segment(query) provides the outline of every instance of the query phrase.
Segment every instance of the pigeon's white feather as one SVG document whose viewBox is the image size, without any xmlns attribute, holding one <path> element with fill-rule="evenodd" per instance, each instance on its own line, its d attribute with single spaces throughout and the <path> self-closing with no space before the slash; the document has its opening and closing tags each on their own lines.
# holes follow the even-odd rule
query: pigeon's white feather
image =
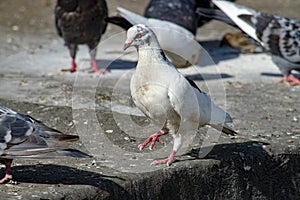
<svg viewBox="0 0 300 200">
<path fill-rule="evenodd" d="M 123 8 L 119 7 L 117 9 L 122 17 L 129 21 L 132 25 L 138 24 L 142 24 L 146 25 L 152 29 L 156 35 L 160 44 L 162 48 L 175 66 L 180 67 L 184 67 L 190 65 L 190 64 L 195 65 L 199 64 L 200 54 L 203 50 L 200 44 L 195 40 L 195 36 L 188 30 L 174 23 L 168 21 L 151 18 L 147 18 L 142 16 Z"/>
<path fill-rule="evenodd" d="M 119 12 L 120 16 L 121 16 L 127 20 L 132 24 L 134 25 L 139 23 L 144 24 L 146 24 L 148 19 L 145 17 L 130 11 L 124 8 L 120 7 L 118 7 L 117 10 Z"/>
<path fill-rule="evenodd" d="M 151 29 L 144 25 L 138 24 L 128 30 L 125 47 L 134 46 L 138 48 L 138 61 L 135 72 L 131 80 L 130 88 L 133 101 L 140 110 L 155 123 L 162 126 L 162 130 L 166 130 L 172 134 L 174 139 L 173 153 L 171 157 L 177 152 L 181 144 L 181 135 L 185 134 L 189 131 L 196 131 L 200 126 L 209 125 L 230 135 L 237 133 L 225 124 L 232 121 L 230 116 L 223 110 L 213 103 L 211 99 L 203 92 L 198 88 L 194 82 L 185 78 L 168 60 L 165 56 L 154 33 Z M 168 160 L 168 164 L 173 161 Z"/>
</svg>

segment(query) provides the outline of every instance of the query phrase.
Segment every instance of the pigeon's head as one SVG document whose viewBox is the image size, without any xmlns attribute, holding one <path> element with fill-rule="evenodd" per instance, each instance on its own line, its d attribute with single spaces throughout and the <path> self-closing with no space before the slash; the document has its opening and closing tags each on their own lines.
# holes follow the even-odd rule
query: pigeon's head
<svg viewBox="0 0 300 200">
<path fill-rule="evenodd" d="M 150 46 L 152 41 L 156 40 L 156 38 L 153 32 L 150 28 L 145 25 L 141 24 L 137 24 L 128 29 L 127 34 L 127 39 L 124 46 L 124 50 L 125 50 L 131 46 L 139 47 L 144 46 Z"/>
</svg>

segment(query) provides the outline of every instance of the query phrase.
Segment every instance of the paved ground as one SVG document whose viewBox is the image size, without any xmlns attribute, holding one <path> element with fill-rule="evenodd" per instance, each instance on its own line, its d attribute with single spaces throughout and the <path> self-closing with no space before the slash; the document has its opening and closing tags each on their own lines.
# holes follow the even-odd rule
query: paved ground
<svg viewBox="0 0 300 200">
<path fill-rule="evenodd" d="M 219 41 L 224 33 L 235 30 L 218 22 L 212 22 L 199 29 L 197 37 L 205 49 L 210 53 L 212 64 L 201 67 L 194 66 L 180 71 L 190 77 L 218 103 L 230 113 L 234 120 L 234 128 L 239 131 L 239 136 L 231 138 L 218 134 L 207 128 L 200 129 L 193 141 L 187 145 L 182 154 L 194 149 L 191 156 L 180 156 L 179 161 L 169 168 L 164 166 L 150 167 L 151 159 L 166 156 L 172 144 L 164 148 L 158 145 L 154 152 L 139 153 L 136 147 L 149 133 L 157 129 L 134 107 L 130 98 L 128 85 L 136 63 L 136 54 L 134 50 L 124 53 L 122 47 L 125 40 L 125 33 L 117 27 L 110 25 L 98 49 L 97 61 L 100 66 L 107 66 L 112 71 L 105 76 L 80 72 L 72 74 L 59 72 L 61 68 L 67 67 L 70 63 L 68 52 L 60 38 L 56 35 L 53 23 L 53 2 L 49 0 L 1 0 L 0 8 L 0 103 L 21 112 L 26 113 L 64 132 L 79 134 L 81 141 L 73 146 L 94 155 L 93 159 L 77 159 L 26 161 L 16 160 L 12 169 L 17 185 L 9 184 L 1 185 L 1 197 L 32 199 L 46 198 L 55 199 L 67 198 L 71 199 L 94 198 L 132 198 L 163 197 L 169 199 L 169 191 L 181 191 L 171 197 L 183 198 L 253 198 L 257 197 L 269 199 L 275 196 L 279 198 L 287 196 L 291 198 L 299 197 L 299 178 L 298 160 L 300 128 L 299 96 L 300 88 L 278 83 L 281 77 L 278 70 L 271 61 L 268 54 L 243 55 L 229 47 L 219 48 Z M 242 0 L 238 2 L 261 10 L 300 19 L 298 10 L 300 2 L 288 1 L 283 5 L 282 1 L 258 1 Z M 110 13 L 114 13 L 116 6 L 123 6 L 141 13 L 147 2 L 137 5 L 136 1 L 109 1 Z M 82 47 L 77 57 L 79 68 L 84 69 L 89 68 L 89 58 L 86 47 Z M 153 194 L 145 190 L 151 187 Z M 166 136 L 167 143 L 172 140 Z"/>
</svg>

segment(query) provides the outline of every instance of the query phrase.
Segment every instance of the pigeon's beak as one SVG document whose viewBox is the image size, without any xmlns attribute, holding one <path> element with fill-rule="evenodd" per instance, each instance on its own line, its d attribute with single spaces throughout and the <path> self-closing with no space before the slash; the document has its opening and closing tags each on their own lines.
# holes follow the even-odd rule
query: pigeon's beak
<svg viewBox="0 0 300 200">
<path fill-rule="evenodd" d="M 125 44 L 124 45 L 124 49 L 123 47 L 124 51 L 129 47 L 131 46 L 132 42 L 132 40 L 126 40 Z"/>
</svg>

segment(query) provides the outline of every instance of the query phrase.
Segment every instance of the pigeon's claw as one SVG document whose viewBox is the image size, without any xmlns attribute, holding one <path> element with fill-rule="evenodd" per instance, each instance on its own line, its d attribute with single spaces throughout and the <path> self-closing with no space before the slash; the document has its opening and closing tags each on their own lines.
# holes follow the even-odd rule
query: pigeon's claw
<svg viewBox="0 0 300 200">
<path fill-rule="evenodd" d="M 176 160 L 175 157 L 176 152 L 174 149 L 169 156 L 168 158 L 160 160 L 156 160 L 151 163 L 151 165 L 167 164 L 167 166 L 169 166 Z"/>
<path fill-rule="evenodd" d="M 156 142 L 158 142 L 162 144 L 164 144 L 164 142 L 160 139 L 159 138 L 160 136 L 164 134 L 164 132 L 162 131 L 160 131 L 152 135 L 142 143 L 143 144 L 138 145 L 138 147 L 140 151 L 143 150 L 146 145 L 151 142 L 151 143 L 149 147 L 150 150 L 152 150 L 155 145 Z"/>
<path fill-rule="evenodd" d="M 10 174 L 5 174 L 5 176 L 0 180 L 0 184 L 3 184 L 9 182 L 11 179 L 12 181 L 12 175 Z"/>
<path fill-rule="evenodd" d="M 106 69 L 102 70 L 99 68 L 95 60 L 93 61 L 92 62 L 92 66 L 89 70 L 88 72 L 91 73 L 98 73 L 105 74 L 109 72 L 110 71 Z"/>
</svg>

